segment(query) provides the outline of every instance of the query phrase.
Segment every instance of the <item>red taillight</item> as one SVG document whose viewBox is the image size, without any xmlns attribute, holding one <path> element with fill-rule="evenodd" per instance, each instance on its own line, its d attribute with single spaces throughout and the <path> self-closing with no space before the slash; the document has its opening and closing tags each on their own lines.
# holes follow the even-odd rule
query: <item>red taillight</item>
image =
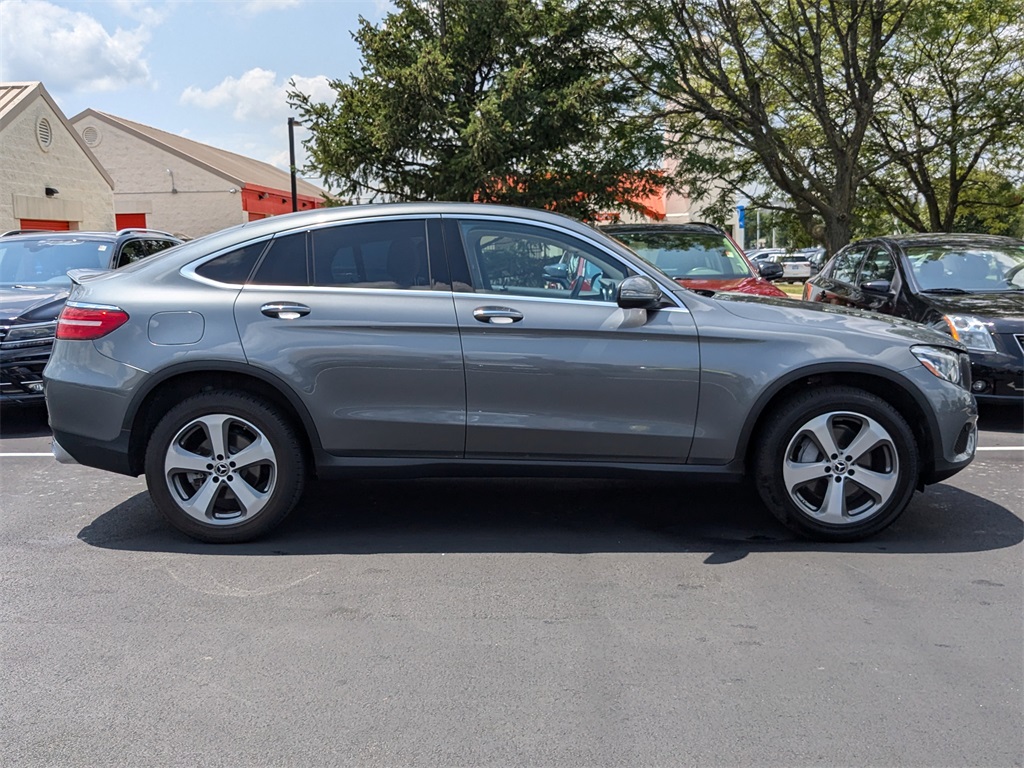
<svg viewBox="0 0 1024 768">
<path fill-rule="evenodd" d="M 100 338 L 108 334 L 125 323 L 129 318 L 127 313 L 117 307 L 95 307 L 66 305 L 59 316 L 56 331 L 56 339 L 83 340 L 92 340 Z"/>
</svg>

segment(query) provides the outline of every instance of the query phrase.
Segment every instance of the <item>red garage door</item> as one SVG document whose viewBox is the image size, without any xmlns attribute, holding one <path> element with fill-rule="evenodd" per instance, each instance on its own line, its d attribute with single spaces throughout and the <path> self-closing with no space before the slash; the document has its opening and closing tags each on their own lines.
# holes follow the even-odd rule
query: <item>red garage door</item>
<svg viewBox="0 0 1024 768">
<path fill-rule="evenodd" d="M 115 226 L 117 230 L 128 228 L 147 228 L 146 213 L 120 213 L 115 215 Z"/>
<path fill-rule="evenodd" d="M 20 219 L 20 229 L 64 231 L 70 231 L 70 221 L 46 220 Z"/>
</svg>

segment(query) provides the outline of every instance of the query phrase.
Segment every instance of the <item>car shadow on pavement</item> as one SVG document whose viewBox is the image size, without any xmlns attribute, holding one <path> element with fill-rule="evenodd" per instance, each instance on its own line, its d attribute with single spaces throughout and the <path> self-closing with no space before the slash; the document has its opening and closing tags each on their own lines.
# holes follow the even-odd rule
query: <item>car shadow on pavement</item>
<svg viewBox="0 0 1024 768">
<path fill-rule="evenodd" d="M 708 553 L 705 564 L 737 562 L 751 553 L 835 551 L 871 554 L 917 554 L 985 551 L 1013 546 L 1024 540 L 1024 523 L 1015 514 L 989 500 L 948 485 L 936 485 L 916 496 L 903 516 L 886 531 L 865 541 L 847 544 L 825 544 L 798 539 L 773 520 L 750 488 L 732 485 L 690 487 L 677 483 L 567 480 L 437 479 L 393 481 L 317 482 L 308 489 L 297 510 L 266 538 L 246 544 L 212 545 L 194 541 L 170 527 L 157 512 L 147 493 L 140 493 L 103 514 L 80 531 L 78 538 L 91 546 L 121 550 L 219 555 L 282 556 L 399 553 L 579 553 L 618 552 Z"/>
</svg>

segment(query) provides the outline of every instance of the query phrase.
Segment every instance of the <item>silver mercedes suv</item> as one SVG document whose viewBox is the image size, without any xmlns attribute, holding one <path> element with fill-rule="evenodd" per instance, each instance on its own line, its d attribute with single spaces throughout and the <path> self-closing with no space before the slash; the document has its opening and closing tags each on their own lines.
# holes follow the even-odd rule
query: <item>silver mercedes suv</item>
<svg viewBox="0 0 1024 768">
<path fill-rule="evenodd" d="M 306 479 L 348 473 L 416 476 L 465 473 L 612 476 L 648 472 L 753 481 L 767 507 L 781 522 L 803 536 L 838 541 L 860 538 L 885 528 L 904 510 L 915 490 L 949 477 L 973 460 L 977 415 L 965 349 L 949 337 L 910 322 L 783 299 L 689 292 L 621 244 L 578 222 L 555 214 L 489 205 L 426 203 L 335 208 L 276 217 L 221 231 L 117 271 L 73 270 L 73 290 L 59 320 L 52 355 L 43 375 L 56 458 L 133 476 L 144 473 L 155 504 L 175 528 L 206 542 L 239 542 L 267 533 L 298 505 Z"/>
</svg>

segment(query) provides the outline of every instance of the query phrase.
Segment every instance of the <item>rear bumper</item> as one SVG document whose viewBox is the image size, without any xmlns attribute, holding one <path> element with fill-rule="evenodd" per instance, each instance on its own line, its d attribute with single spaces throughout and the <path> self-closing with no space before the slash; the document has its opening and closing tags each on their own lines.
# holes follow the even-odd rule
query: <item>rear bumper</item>
<svg viewBox="0 0 1024 768">
<path fill-rule="evenodd" d="M 63 464 L 78 464 L 129 476 L 138 476 L 132 469 L 128 449 L 129 435 L 126 431 L 113 441 L 104 441 L 60 431 L 53 429 L 53 438 L 52 451 L 57 461 Z"/>
</svg>

